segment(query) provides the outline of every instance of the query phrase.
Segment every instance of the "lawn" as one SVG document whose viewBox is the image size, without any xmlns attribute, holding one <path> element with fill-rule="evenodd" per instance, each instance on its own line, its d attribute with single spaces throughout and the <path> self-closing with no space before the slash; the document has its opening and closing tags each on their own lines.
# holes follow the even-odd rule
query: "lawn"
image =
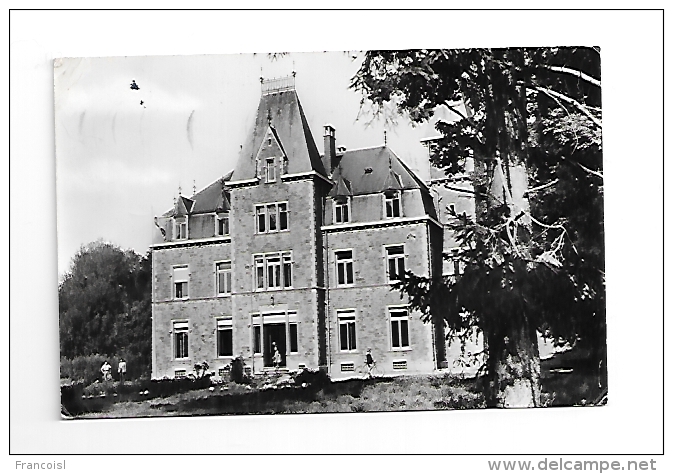
<svg viewBox="0 0 673 474">
<path fill-rule="evenodd" d="M 108 418 L 242 414 L 317 413 L 334 412 L 338 413 L 485 408 L 480 386 L 481 379 L 464 379 L 446 374 L 344 380 L 332 382 L 324 377 L 316 376 L 304 382 L 298 378 L 293 384 L 288 376 L 257 378 L 245 385 L 227 382 L 212 385 L 206 380 L 184 381 L 174 388 L 169 383 L 149 382 L 121 387 L 115 384 L 87 387 L 83 394 L 69 403 L 69 413 L 78 418 Z M 607 390 L 598 384 L 597 376 L 570 355 L 542 361 L 542 399 L 544 407 L 603 404 Z"/>
</svg>

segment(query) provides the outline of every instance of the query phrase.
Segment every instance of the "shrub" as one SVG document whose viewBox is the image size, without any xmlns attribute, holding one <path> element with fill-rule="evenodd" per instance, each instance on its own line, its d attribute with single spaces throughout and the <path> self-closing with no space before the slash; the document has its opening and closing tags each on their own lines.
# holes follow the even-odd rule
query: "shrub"
<svg viewBox="0 0 673 474">
<path fill-rule="evenodd" d="M 314 370 L 306 368 L 301 371 L 294 379 L 295 385 L 302 386 L 306 385 L 311 386 L 317 389 L 323 388 L 329 386 L 331 382 L 329 376 L 325 371 L 319 370 Z"/>
<path fill-rule="evenodd" d="M 250 384 L 250 377 L 245 374 L 245 365 L 244 361 L 242 357 L 236 357 L 231 363 L 230 376 L 230 380 L 235 383 L 240 384 Z"/>
<path fill-rule="evenodd" d="M 69 379 L 78 382 L 82 382 L 85 386 L 91 384 L 96 380 L 100 380 L 102 376 L 100 369 L 105 361 L 111 362 L 107 356 L 99 354 L 94 354 L 86 356 L 78 356 L 72 359 L 68 359 L 64 357 L 61 358 L 60 369 L 60 377 L 64 379 Z"/>
<path fill-rule="evenodd" d="M 119 357 L 110 357 L 104 354 L 93 354 L 84 356 L 77 356 L 71 359 L 65 357 L 61 357 L 60 364 L 60 378 L 74 382 L 80 382 L 87 386 L 97 380 L 102 381 L 101 367 L 106 360 L 111 366 L 111 374 L 114 380 L 119 380 L 118 367 Z M 150 369 L 144 365 L 141 358 L 132 354 L 121 354 L 120 357 L 124 357 L 127 363 L 127 369 L 126 380 L 149 378 L 150 373 Z"/>
<path fill-rule="evenodd" d="M 194 366 L 194 373 L 196 378 L 201 378 L 205 377 L 207 372 L 209 368 L 209 365 L 206 360 L 202 363 L 195 363 Z"/>
</svg>

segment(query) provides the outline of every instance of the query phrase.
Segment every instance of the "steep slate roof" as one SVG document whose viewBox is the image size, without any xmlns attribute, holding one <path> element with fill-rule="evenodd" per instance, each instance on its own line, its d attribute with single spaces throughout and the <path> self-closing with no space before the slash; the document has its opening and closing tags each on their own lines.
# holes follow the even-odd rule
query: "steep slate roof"
<svg viewBox="0 0 673 474">
<path fill-rule="evenodd" d="M 311 171 L 315 171 L 322 175 L 327 176 L 296 91 L 292 90 L 262 95 L 260 100 L 253 129 L 248 138 L 245 142 L 239 156 L 235 172 L 237 181 L 256 178 L 256 157 L 269 125 L 268 117 L 270 112 L 272 129 L 276 137 L 288 159 L 288 173 L 292 174 Z"/>
<path fill-rule="evenodd" d="M 352 190 L 351 183 L 342 176 L 337 172 L 333 177 L 335 184 L 330 191 L 329 195 L 333 197 L 338 196 L 353 196 Z"/>
<path fill-rule="evenodd" d="M 332 179 L 335 183 L 329 194 L 331 197 L 360 195 L 380 193 L 390 190 L 397 190 L 420 189 L 424 208 L 427 215 L 436 218 L 436 211 L 432 197 L 429 190 L 423 181 L 419 179 L 391 149 L 384 145 L 384 146 L 347 151 L 336 158 L 336 167 L 333 172 Z"/>
<path fill-rule="evenodd" d="M 229 201 L 223 191 L 223 180 L 219 179 L 192 197 L 195 202 L 192 212 L 192 214 L 219 212 L 224 212 L 229 211 L 230 207 Z"/>
<path fill-rule="evenodd" d="M 350 182 L 352 194 L 357 195 L 380 193 L 387 189 L 421 189 L 427 192 L 428 188 L 399 158 L 391 149 L 385 146 L 346 151 L 343 155 L 337 157 L 337 164 L 332 178 L 334 182 L 338 177 L 342 177 Z"/>
<path fill-rule="evenodd" d="M 193 200 L 183 197 L 184 196 L 179 196 L 176 202 L 175 208 L 171 211 L 173 216 L 180 217 L 188 215 L 191 211 L 194 203 Z"/>
<path fill-rule="evenodd" d="M 226 212 L 230 210 L 231 206 L 229 200 L 223 190 L 223 185 L 232 178 L 233 170 L 221 178 L 212 183 L 205 188 L 194 195 L 190 198 L 186 198 L 181 195 L 176 202 L 176 206 L 162 215 L 168 217 L 217 212 Z"/>
<path fill-rule="evenodd" d="M 384 191 L 389 191 L 393 190 L 398 191 L 403 189 L 399 176 L 389 167 L 388 174 L 384 183 L 383 188 Z"/>
</svg>

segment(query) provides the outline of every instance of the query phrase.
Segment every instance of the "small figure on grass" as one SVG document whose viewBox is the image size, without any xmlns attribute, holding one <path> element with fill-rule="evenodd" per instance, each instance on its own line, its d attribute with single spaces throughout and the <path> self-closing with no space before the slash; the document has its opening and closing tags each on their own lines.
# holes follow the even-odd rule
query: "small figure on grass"
<svg viewBox="0 0 673 474">
<path fill-rule="evenodd" d="M 118 372 L 119 376 L 120 384 L 124 384 L 126 378 L 127 364 L 124 358 L 120 358 L 118 365 Z"/>
<path fill-rule="evenodd" d="M 101 370 L 103 381 L 107 381 L 112 379 L 111 372 L 112 367 L 111 366 L 106 359 L 101 367 L 100 371 Z"/>
</svg>

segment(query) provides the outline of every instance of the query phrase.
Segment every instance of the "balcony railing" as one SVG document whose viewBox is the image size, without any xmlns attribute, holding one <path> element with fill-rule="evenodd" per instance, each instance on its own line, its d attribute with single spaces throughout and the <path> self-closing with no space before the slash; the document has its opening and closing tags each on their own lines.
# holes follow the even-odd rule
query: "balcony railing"
<svg viewBox="0 0 673 474">
<path fill-rule="evenodd" d="M 262 95 L 268 95 L 280 92 L 290 91 L 295 90 L 295 78 L 294 73 L 293 75 L 277 78 L 261 79 L 261 83 Z"/>
</svg>

